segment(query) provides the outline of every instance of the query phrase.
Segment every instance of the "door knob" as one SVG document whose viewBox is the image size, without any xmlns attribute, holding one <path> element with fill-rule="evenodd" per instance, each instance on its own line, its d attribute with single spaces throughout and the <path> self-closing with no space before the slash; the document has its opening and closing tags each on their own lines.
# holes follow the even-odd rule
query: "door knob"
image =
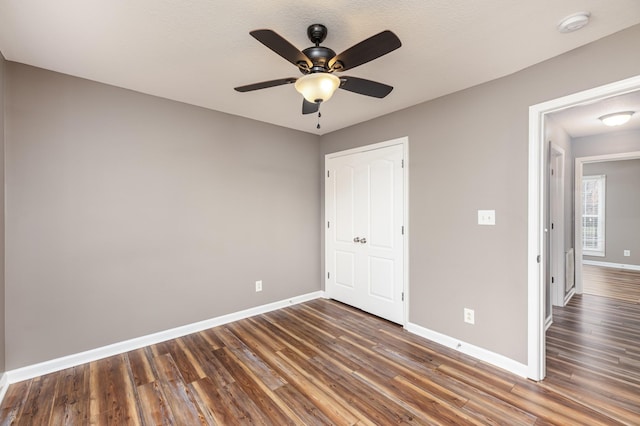
<svg viewBox="0 0 640 426">
<path fill-rule="evenodd" d="M 360 239 L 360 243 L 365 244 L 366 244 L 367 240 L 366 242 L 366 237 L 365 239 L 364 237 Z"/>
<path fill-rule="evenodd" d="M 356 243 L 360 242 L 360 238 L 358 237 L 356 237 L 352 240 Z"/>
</svg>

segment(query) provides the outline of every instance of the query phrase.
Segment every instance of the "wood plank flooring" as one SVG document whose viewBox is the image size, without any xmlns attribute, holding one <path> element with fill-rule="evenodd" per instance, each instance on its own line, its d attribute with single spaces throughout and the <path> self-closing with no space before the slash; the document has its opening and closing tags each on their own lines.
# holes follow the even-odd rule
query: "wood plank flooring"
<svg viewBox="0 0 640 426">
<path fill-rule="evenodd" d="M 640 271 L 618 269 L 591 265 L 583 265 L 583 292 L 589 294 L 640 303 Z"/>
<path fill-rule="evenodd" d="M 513 375 L 412 334 L 395 325 L 333 301 L 318 299 L 130 352 L 11 385 L 0 408 L 0 424 L 35 425 L 243 425 L 247 424 L 270 425 L 366 425 L 415 424 L 479 425 L 492 424 L 517 425 L 598 425 L 637 424 L 640 417 L 640 393 L 638 333 L 640 318 L 638 306 L 613 308 L 585 297 L 574 307 L 568 308 L 564 316 L 558 313 L 557 322 L 550 328 L 550 378 L 538 384 Z M 604 341 L 609 325 L 615 331 L 614 342 L 620 362 L 616 369 Z M 587 304 L 601 316 L 598 324 L 584 325 L 579 318 L 592 315 L 581 311 Z M 572 362 L 585 362 L 585 367 L 573 367 Z M 580 343 L 589 348 L 580 356 Z M 627 367 L 633 374 L 623 373 Z"/>
<path fill-rule="evenodd" d="M 638 303 L 592 295 L 584 294 L 575 296 L 564 308 L 553 307 L 553 324 L 546 333 L 547 353 L 547 377 L 541 384 L 544 388 L 562 393 L 578 403 L 582 403 L 601 413 L 618 421 L 629 424 L 640 425 L 640 307 Z"/>
</svg>

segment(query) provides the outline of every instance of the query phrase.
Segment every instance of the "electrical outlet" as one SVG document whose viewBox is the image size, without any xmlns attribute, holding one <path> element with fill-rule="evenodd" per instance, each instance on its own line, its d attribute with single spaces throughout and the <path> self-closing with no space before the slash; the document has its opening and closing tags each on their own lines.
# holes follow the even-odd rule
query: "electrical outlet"
<svg viewBox="0 0 640 426">
<path fill-rule="evenodd" d="M 628 256 L 626 257 L 630 256 L 630 250 L 624 250 L 624 256 Z"/>
<path fill-rule="evenodd" d="M 255 282 L 255 291 L 257 292 L 261 292 L 262 290 L 262 280 L 259 280 Z"/>
<path fill-rule="evenodd" d="M 474 324 L 475 322 L 475 318 L 474 309 L 464 308 L 464 319 L 465 323 Z"/>
<path fill-rule="evenodd" d="M 478 224 L 481 225 L 495 225 L 496 223 L 496 217 L 495 210 L 478 210 Z"/>
</svg>

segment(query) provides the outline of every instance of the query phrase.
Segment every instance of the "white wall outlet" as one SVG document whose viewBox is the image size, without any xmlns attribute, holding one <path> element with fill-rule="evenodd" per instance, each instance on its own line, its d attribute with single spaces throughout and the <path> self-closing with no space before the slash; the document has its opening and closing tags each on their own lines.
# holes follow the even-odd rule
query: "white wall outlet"
<svg viewBox="0 0 640 426">
<path fill-rule="evenodd" d="M 475 322 L 475 314 L 473 309 L 465 308 L 464 309 L 464 321 L 465 323 L 474 324 Z"/>
<path fill-rule="evenodd" d="M 630 250 L 624 250 L 624 256 L 630 256 Z"/>
<path fill-rule="evenodd" d="M 478 210 L 478 224 L 481 225 L 495 225 L 496 221 L 495 216 L 495 210 Z"/>
<path fill-rule="evenodd" d="M 262 290 L 262 280 L 259 280 L 255 282 L 255 291 L 257 292 L 261 292 Z"/>
</svg>

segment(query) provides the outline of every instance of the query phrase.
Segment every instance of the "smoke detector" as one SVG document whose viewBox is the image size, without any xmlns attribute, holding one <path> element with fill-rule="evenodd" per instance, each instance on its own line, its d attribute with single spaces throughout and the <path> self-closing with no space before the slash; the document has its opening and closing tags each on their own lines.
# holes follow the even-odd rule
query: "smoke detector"
<svg viewBox="0 0 640 426">
<path fill-rule="evenodd" d="M 566 17 L 560 21 L 557 27 L 558 31 L 562 33 L 567 33 L 576 31 L 586 26 L 589 22 L 591 14 L 588 12 L 580 12 L 572 14 Z"/>
</svg>

